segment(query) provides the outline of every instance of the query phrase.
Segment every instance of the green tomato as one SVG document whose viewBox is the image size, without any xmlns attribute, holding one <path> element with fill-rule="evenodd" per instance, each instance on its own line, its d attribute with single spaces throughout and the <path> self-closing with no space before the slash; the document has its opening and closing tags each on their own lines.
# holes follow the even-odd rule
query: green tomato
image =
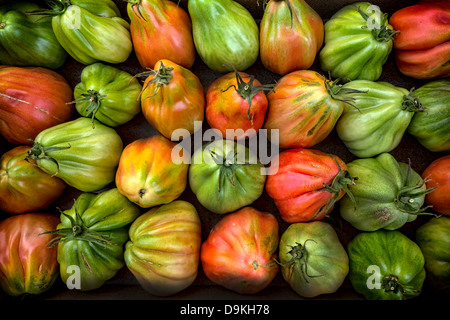
<svg viewBox="0 0 450 320">
<path fill-rule="evenodd" d="M 60 272 L 62 280 L 71 288 L 87 291 L 99 288 L 108 280 L 114 277 L 125 264 L 123 256 L 125 244 L 128 240 L 128 232 L 129 226 L 140 214 L 139 208 L 122 195 L 118 190 L 114 188 L 98 194 L 88 193 L 81 194 L 70 209 L 63 211 L 60 217 L 61 221 L 56 230 L 47 233 L 59 234 L 49 243 L 58 245 L 57 259 L 60 265 Z"/>
<path fill-rule="evenodd" d="M 408 90 L 398 87 L 386 82 L 377 82 L 366 80 L 354 80 L 343 85 L 344 89 L 353 90 L 353 93 L 348 95 L 354 100 L 349 104 L 345 104 L 344 110 L 336 125 L 336 132 L 351 153 L 360 158 L 372 157 L 384 152 L 389 152 L 398 146 L 407 128 L 416 112 L 421 112 L 425 110 L 417 97 L 413 97 Z"/>
<path fill-rule="evenodd" d="M 423 206 L 426 194 L 434 189 L 427 189 L 423 179 L 406 163 L 398 162 L 390 153 L 384 153 L 374 158 L 357 159 L 347 164 L 348 171 L 352 177 L 357 177 L 355 184 L 348 186 L 352 197 L 347 194 L 340 201 L 340 215 L 354 227 L 362 231 L 374 231 L 380 229 L 395 230 L 416 219 L 419 214 L 425 214 Z"/>
<path fill-rule="evenodd" d="M 416 90 L 412 92 L 412 96 L 419 98 L 425 109 L 425 112 L 416 113 L 406 131 L 417 138 L 417 139 L 424 147 L 433 152 L 450 152 L 450 110 L 449 106 L 450 96 L 450 78 L 432 81 L 425 84 Z"/>
<path fill-rule="evenodd" d="M 142 86 L 135 77 L 126 72 L 114 67 L 100 63 L 95 63 L 83 68 L 81 75 L 81 82 L 74 87 L 74 94 L 77 111 L 83 116 L 95 119 L 108 126 L 115 127 L 122 125 L 129 121 L 141 111 L 140 96 Z"/>
<path fill-rule="evenodd" d="M 436 218 L 432 218 L 427 222 L 419 227 L 416 232 L 416 242 L 421 249 L 425 258 L 425 267 L 427 274 L 427 278 L 433 287 L 443 292 L 450 292 L 450 231 L 450 217 L 444 216 Z"/>
<path fill-rule="evenodd" d="M 254 153 L 242 144 L 229 140 L 221 140 L 220 139 L 212 142 L 195 151 L 192 157 L 189 169 L 189 184 L 191 189 L 197 197 L 198 201 L 206 208 L 215 213 L 222 214 L 232 212 L 252 203 L 260 197 L 263 191 L 266 178 L 264 166 L 259 161 Z"/>
<path fill-rule="evenodd" d="M 54 34 L 51 23 L 51 19 L 28 15 L 27 12 L 41 9 L 37 4 L 25 2 L 21 3 L 15 3 L 5 4 L 0 6 L 0 63 L 5 65 L 18 66 L 36 66 L 53 69 L 57 69 L 63 65 L 67 56 L 66 52 L 59 43 Z"/>
<path fill-rule="evenodd" d="M 314 222 L 298 223 L 291 224 L 282 235 L 280 239 L 279 250 L 279 257 L 281 266 L 282 276 L 289 284 L 294 291 L 301 296 L 310 298 L 325 294 L 334 293 L 341 287 L 349 271 L 349 262 L 347 254 L 338 237 L 334 229 L 328 223 L 321 221 L 312 221 Z"/>
<path fill-rule="evenodd" d="M 43 171 L 64 180 L 68 185 L 85 192 L 98 191 L 114 181 L 117 168 L 123 148 L 123 143 L 121 138 L 115 130 L 94 120 L 94 127 L 91 119 L 80 117 L 80 118 L 57 125 L 40 132 L 33 141 L 33 145 L 28 151 L 28 158 L 35 159 L 38 167 Z"/>
<path fill-rule="evenodd" d="M 369 300 L 405 300 L 419 296 L 426 276 L 424 265 L 425 263 L 424 257 L 418 245 L 399 231 L 380 230 L 372 232 L 363 232 L 356 235 L 349 243 L 347 248 L 350 266 L 349 278 L 352 285 L 355 290 Z"/>
<path fill-rule="evenodd" d="M 259 31 L 258 26 L 249 11 L 240 4 L 232 0 L 189 0 L 188 5 L 188 9 L 192 22 L 193 37 L 195 46 L 199 55 L 205 64 L 212 70 L 223 73 L 233 71 L 233 67 L 239 71 L 243 71 L 255 63 L 259 54 Z"/>
<path fill-rule="evenodd" d="M 360 79 L 376 81 L 381 75 L 383 67 L 388 58 L 393 46 L 393 37 L 396 33 L 388 23 L 387 17 L 381 12 L 379 7 L 375 6 L 368 2 L 357 2 L 344 7 L 333 15 L 324 25 L 325 31 L 324 46 L 320 52 L 319 57 L 322 70 L 330 73 L 333 78 L 347 78 L 353 80 Z"/>
</svg>

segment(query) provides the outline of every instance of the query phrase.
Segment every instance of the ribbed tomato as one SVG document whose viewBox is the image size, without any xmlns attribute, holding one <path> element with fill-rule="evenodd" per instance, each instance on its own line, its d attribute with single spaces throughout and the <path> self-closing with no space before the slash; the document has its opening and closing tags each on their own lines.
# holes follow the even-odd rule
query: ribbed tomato
<svg viewBox="0 0 450 320">
<path fill-rule="evenodd" d="M 323 219 L 327 214 L 331 212 L 335 204 L 348 190 L 348 185 L 353 184 L 355 179 L 349 175 L 346 164 L 338 156 L 312 149 L 296 148 L 283 151 L 273 159 L 266 182 L 266 191 L 271 198 L 273 198 L 283 220 L 289 223 L 304 222 Z M 278 168 L 276 174 L 271 174 L 272 168 Z"/>
<path fill-rule="evenodd" d="M 10 143 L 17 144 L 30 144 L 29 139 L 34 139 L 38 133 L 45 129 L 69 120 L 73 114 L 72 95 L 72 89 L 66 80 L 59 74 L 54 71 L 38 67 L 16 67 L 3 65 L 5 66 L 0 66 L 0 134 L 4 136 Z"/>
<path fill-rule="evenodd" d="M 427 188 L 436 188 L 431 193 L 426 194 L 425 201 L 426 204 L 432 205 L 433 210 L 441 214 L 450 215 L 450 154 L 439 158 L 429 164 L 422 174 L 422 178 L 426 181 Z"/>
</svg>

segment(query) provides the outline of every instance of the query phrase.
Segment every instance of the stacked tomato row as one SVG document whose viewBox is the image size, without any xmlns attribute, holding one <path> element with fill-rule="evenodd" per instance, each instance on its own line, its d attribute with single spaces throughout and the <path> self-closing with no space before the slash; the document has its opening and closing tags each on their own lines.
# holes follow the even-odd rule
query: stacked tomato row
<svg viewBox="0 0 450 320">
<path fill-rule="evenodd" d="M 68 287 L 86 291 L 98 289 L 126 265 L 145 290 L 156 296 L 172 296 L 192 285 L 198 274 L 200 264 L 208 280 L 241 294 L 256 294 L 268 286 L 279 272 L 300 297 L 313 297 L 336 292 L 348 276 L 354 289 L 368 299 L 408 299 L 420 295 L 426 277 L 438 288 L 449 291 L 450 196 L 450 128 L 449 1 L 426 1 L 396 11 L 389 20 L 377 5 L 361 1 L 343 7 L 326 22 L 303 0 L 268 0 L 259 26 L 246 7 L 233 0 L 188 0 L 186 8 L 167 0 L 128 0 L 126 21 L 114 1 L 61 0 L 48 2 L 49 9 L 34 3 L 16 3 L 0 7 L 0 132 L 12 148 L 1 157 L 0 207 L 6 216 L 0 223 L 0 286 L 11 297 L 47 292 L 59 276 Z M 422 173 L 415 172 L 413 163 L 398 162 L 391 153 L 407 132 L 429 151 L 441 156 Z M 422 81 L 420 88 L 405 88 L 378 80 L 394 47 L 398 70 L 407 76 Z M 264 130 L 279 150 L 266 168 L 247 143 Z M 118 130 L 141 114 L 158 134 L 144 136 L 125 144 Z M 195 204 L 180 198 L 188 187 L 202 208 L 221 217 L 202 242 L 202 222 Z M 315 149 L 334 131 L 355 159 L 346 163 L 340 156 Z M 329 219 L 337 203 L 340 217 L 359 232 L 345 248 Z M 186 141 L 201 129 L 205 121 L 219 138 L 190 152 Z M 57 71 L 69 58 L 83 66 L 79 82 L 73 88 Z M 79 194 L 59 216 L 46 212 L 69 188 Z M 197 58 L 218 76 L 207 88 L 191 69 Z M 279 80 L 265 85 L 246 71 L 258 61 Z M 433 215 L 417 231 L 415 242 L 398 230 L 425 214 Z M 118 66 L 130 59 L 133 49 L 143 73 L 133 75 Z M 273 201 L 277 212 L 261 211 L 252 206 L 265 192 Z M 310 69 L 315 60 L 330 78 Z M 280 235 L 280 221 L 289 225 Z M 27 41 L 15 36 L 20 29 Z"/>
</svg>

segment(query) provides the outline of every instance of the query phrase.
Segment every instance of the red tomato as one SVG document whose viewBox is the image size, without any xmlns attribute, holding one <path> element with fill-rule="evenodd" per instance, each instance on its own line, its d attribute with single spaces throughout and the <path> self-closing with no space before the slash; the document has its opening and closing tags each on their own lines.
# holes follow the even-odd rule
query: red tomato
<svg viewBox="0 0 450 320">
<path fill-rule="evenodd" d="M 283 220 L 289 223 L 304 222 L 323 219 L 333 209 L 334 205 L 346 192 L 348 184 L 352 184 L 354 179 L 350 177 L 345 163 L 337 156 L 313 149 L 296 148 L 283 151 L 276 157 L 273 160 L 266 182 L 266 191 L 271 198 L 273 198 Z M 277 169 L 277 173 L 271 174 L 271 171 Z"/>
<path fill-rule="evenodd" d="M 36 211 L 44 208 L 48 206 L 52 203 L 62 194 L 66 187 L 66 183 L 62 180 L 45 173 L 35 165 L 35 159 L 24 160 L 28 154 L 29 146 L 18 146 L 3 154 L 0 160 L 0 209 L 8 213 L 15 214 Z"/>
<path fill-rule="evenodd" d="M 70 120 L 73 112 L 73 95 L 72 90 L 68 83 L 62 76 L 55 72 L 44 68 L 34 67 L 22 67 L 0 66 L 0 134 L 4 136 L 6 140 L 13 144 L 31 144 L 30 139 L 34 139 L 36 135 L 45 129 Z"/>
<path fill-rule="evenodd" d="M 40 235 L 41 233 L 55 229 L 60 221 L 59 218 L 53 215 L 42 213 L 26 213 L 24 214 L 12 216 L 0 222 L 0 286 L 8 295 L 15 296 L 20 296 L 24 294 L 30 294 L 37 295 L 49 290 L 59 275 L 59 265 L 57 261 L 57 246 L 52 247 L 47 245 L 54 237 L 54 235 L 46 234 Z"/>
<path fill-rule="evenodd" d="M 426 79 L 441 78 L 450 76 L 450 1 L 432 0 L 430 1 L 423 1 L 417 4 L 403 8 L 395 12 L 390 18 L 389 23 L 395 30 L 401 32 L 394 38 L 394 46 L 397 65 L 400 71 L 404 74 L 411 77 L 419 79 Z"/>
<path fill-rule="evenodd" d="M 225 216 L 212 228 L 207 239 L 202 245 L 200 255 L 203 270 L 208 279 L 228 289 L 241 294 L 251 294 L 259 292 L 270 283 L 279 271 L 279 267 L 276 261 L 276 254 L 278 246 L 279 234 L 278 222 L 272 214 L 259 211 L 251 207 L 246 207 Z"/>
<path fill-rule="evenodd" d="M 160 59 L 168 59 L 186 68 L 190 68 L 193 64 L 196 57 L 196 53 L 192 33 L 192 26 L 190 18 L 186 11 L 177 4 L 171 1 L 161 0 L 142 0 L 140 1 L 128 1 L 127 11 L 130 19 L 130 31 L 135 52 L 140 65 L 144 68 L 152 68 Z"/>
<path fill-rule="evenodd" d="M 450 215 L 450 154 L 439 158 L 434 161 L 426 168 L 422 174 L 422 177 L 426 182 L 427 189 L 436 188 L 431 192 L 426 195 L 425 199 L 425 203 L 433 206 L 433 210 L 441 214 Z"/>
<path fill-rule="evenodd" d="M 268 106 L 268 100 L 263 90 L 273 90 L 273 85 L 262 85 L 255 77 L 242 72 L 235 71 L 224 75 L 215 80 L 208 89 L 206 95 L 206 119 L 209 125 L 219 133 L 222 137 L 230 139 L 243 139 L 253 137 L 263 125 Z M 231 133 L 227 134 L 227 130 L 231 130 Z M 234 136 L 229 135 L 234 134 Z"/>
<path fill-rule="evenodd" d="M 155 63 L 154 70 L 145 80 L 141 97 L 141 105 L 143 114 L 147 121 L 168 139 L 172 139 L 172 135 L 176 129 L 186 129 L 191 135 L 195 130 L 195 121 L 203 122 L 204 118 L 205 106 L 205 94 L 204 89 L 198 77 L 189 70 L 169 60 L 163 59 Z M 179 140 L 178 136 L 173 139 Z"/>
</svg>

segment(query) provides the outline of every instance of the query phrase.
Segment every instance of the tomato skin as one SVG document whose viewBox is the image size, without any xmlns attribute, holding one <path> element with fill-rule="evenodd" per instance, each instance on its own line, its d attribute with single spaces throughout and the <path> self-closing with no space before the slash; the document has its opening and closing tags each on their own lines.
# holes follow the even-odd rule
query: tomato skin
<svg viewBox="0 0 450 320">
<path fill-rule="evenodd" d="M 187 161 L 177 164 L 172 161 L 172 151 L 177 144 L 159 135 L 148 137 L 136 140 L 126 146 L 121 156 L 119 164 L 116 173 L 116 183 L 118 190 L 131 201 L 144 208 L 155 206 L 168 203 L 178 198 L 185 189 L 187 184 L 187 177 L 189 165 Z"/>
<path fill-rule="evenodd" d="M 167 59 L 186 68 L 191 68 L 195 60 L 196 54 L 191 28 L 192 24 L 189 16 L 185 10 L 177 4 L 171 1 L 155 0 L 148 0 L 132 1 L 128 0 L 127 11 L 130 21 L 130 31 L 134 49 L 138 60 L 141 66 L 146 69 L 151 68 L 161 59 Z"/>
<path fill-rule="evenodd" d="M 59 221 L 58 217 L 44 213 L 25 213 L 7 218 L 0 222 L 0 260 L 0 286 L 8 295 L 15 296 L 21 296 L 25 294 L 38 295 L 43 293 L 50 289 L 59 275 L 59 267 L 57 259 L 57 252 L 56 248 L 46 246 L 54 237 L 53 235 L 39 235 L 43 232 L 54 229 Z"/>
<path fill-rule="evenodd" d="M 332 185 L 334 181 L 341 181 L 340 175 L 346 172 L 347 168 L 346 164 L 337 156 L 312 149 L 297 148 L 284 150 L 272 160 L 271 168 L 279 168 L 275 174 L 268 173 L 265 189 L 268 195 L 274 200 L 282 219 L 289 223 L 304 222 L 323 219 L 334 208 L 334 203 L 343 197 L 345 193 L 344 189 L 337 189 L 336 193 L 329 191 L 324 185 Z M 342 183 L 353 183 L 351 179 L 343 176 Z"/>
<path fill-rule="evenodd" d="M 349 271 L 349 260 L 346 252 L 338 237 L 336 232 L 329 224 L 322 221 L 313 221 L 311 222 L 290 224 L 283 234 L 281 235 L 279 247 L 279 257 L 282 275 L 294 291 L 301 296 L 310 298 L 325 294 L 334 293 L 341 287 Z"/>
<path fill-rule="evenodd" d="M 314 62 L 317 54 L 322 47 L 324 35 L 324 28 L 322 19 L 304 0 L 271 0 L 265 5 L 265 9 L 260 28 L 260 52 L 261 60 L 266 69 L 275 73 L 282 75 L 298 70 L 308 69 Z"/>
<path fill-rule="evenodd" d="M 343 111 L 345 103 L 341 99 L 345 99 L 343 94 L 337 93 L 332 93 L 332 87 L 337 88 L 337 82 L 328 81 L 320 74 L 314 71 L 308 70 L 299 70 L 290 73 L 282 77 L 277 83 L 273 92 L 268 93 L 269 106 L 264 125 L 264 129 L 270 130 L 274 129 L 279 130 L 279 144 L 281 148 L 294 148 L 298 147 L 309 148 L 321 142 L 330 134 Z M 272 137 L 269 132 L 268 137 Z"/>
<path fill-rule="evenodd" d="M 435 160 L 430 164 L 426 168 L 422 174 L 422 178 L 426 181 L 427 188 L 437 188 L 425 196 L 425 203 L 431 205 L 433 210 L 441 214 L 450 215 L 450 155 L 446 155 Z"/>
<path fill-rule="evenodd" d="M 450 4 L 445 1 L 423 1 L 418 3 L 401 9 L 393 13 L 389 21 L 393 28 L 401 32 L 396 37 L 394 42 L 395 56 L 397 66 L 402 73 L 408 76 L 419 79 L 431 79 L 442 78 L 450 76 L 450 67 L 449 63 L 450 57 Z"/>
<path fill-rule="evenodd" d="M 209 87 L 206 94 L 206 105 L 205 114 L 208 124 L 214 129 L 223 137 L 229 139 L 235 139 L 239 140 L 253 137 L 263 125 L 268 107 L 268 101 L 265 93 L 261 91 L 251 96 L 251 105 L 249 108 L 249 102 L 239 93 L 237 76 L 235 72 L 230 72 L 216 79 Z M 256 78 L 252 80 L 249 74 L 243 72 L 239 72 L 242 81 L 254 87 L 258 87 L 262 85 Z M 227 134 L 227 130 L 234 130 L 235 135 L 231 137 Z M 243 96 L 247 93 L 242 92 Z"/>
<path fill-rule="evenodd" d="M 56 200 L 64 191 L 67 185 L 63 180 L 45 173 L 36 166 L 34 161 L 30 159 L 29 162 L 25 160 L 29 146 L 17 146 L 3 154 L 0 160 L 0 209 L 11 214 L 18 214 L 37 211 L 48 206 Z"/>
<path fill-rule="evenodd" d="M 167 59 L 162 59 L 157 62 L 154 67 L 155 75 L 151 75 L 147 77 L 144 83 L 141 99 L 142 112 L 147 121 L 161 133 L 166 139 L 176 140 L 181 139 L 173 133 L 178 129 L 185 129 L 191 134 L 195 132 L 196 128 L 194 122 L 197 121 L 201 122 L 204 120 L 205 100 L 205 92 L 202 84 L 197 76 L 188 69 L 181 66 Z M 163 74 L 169 77 L 168 83 L 164 83 L 165 79 L 158 78 L 158 74 Z"/>
<path fill-rule="evenodd" d="M 190 286 L 196 278 L 198 271 L 201 240 L 201 221 L 194 206 L 188 202 L 181 200 L 176 200 L 170 203 L 154 208 L 138 217 L 133 223 L 129 230 L 130 239 L 127 243 L 124 256 L 127 267 L 133 274 L 144 289 L 151 294 L 164 297 L 174 295 Z"/>
<path fill-rule="evenodd" d="M 4 136 L 6 140 L 13 144 L 30 144 L 29 139 L 33 139 L 43 130 L 58 124 L 68 121 L 71 117 L 73 113 L 73 105 L 69 103 L 73 100 L 72 89 L 66 80 L 60 75 L 54 71 L 48 69 L 37 67 L 16 67 L 4 65 L 0 67 L 0 93 L 2 93 L 0 100 L 0 134 Z"/>
<path fill-rule="evenodd" d="M 279 271 L 279 267 L 276 262 L 278 243 L 278 222 L 272 214 L 260 211 L 251 207 L 245 207 L 237 211 L 224 216 L 211 230 L 206 240 L 202 245 L 200 255 L 203 270 L 208 279 L 228 289 L 241 294 L 254 294 L 267 287 Z"/>
</svg>

